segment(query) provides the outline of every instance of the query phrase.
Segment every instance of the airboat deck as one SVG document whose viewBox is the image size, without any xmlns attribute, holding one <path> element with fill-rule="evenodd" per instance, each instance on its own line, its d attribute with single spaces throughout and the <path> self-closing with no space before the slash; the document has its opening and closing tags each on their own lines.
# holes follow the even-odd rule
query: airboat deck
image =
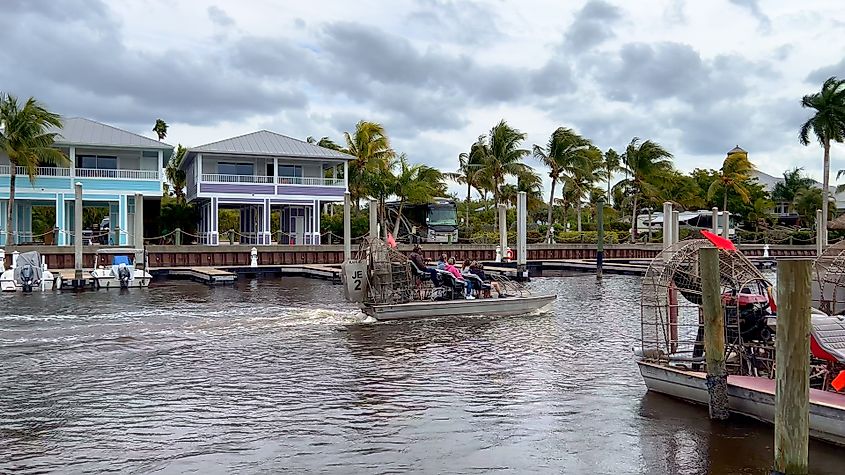
<svg viewBox="0 0 845 475">
<path fill-rule="evenodd" d="M 514 316 L 546 311 L 556 299 L 555 295 L 497 298 L 483 298 L 472 300 L 414 301 L 406 303 L 373 305 L 367 305 L 362 308 L 365 313 L 380 321 L 441 317 L 482 315 L 487 316 Z"/>
<path fill-rule="evenodd" d="M 710 402 L 706 383 L 706 373 L 686 370 L 680 368 L 642 361 L 638 361 L 641 374 L 648 389 L 652 391 L 699 404 L 706 405 Z M 775 381 L 767 378 L 750 376 L 728 375 L 729 406 L 732 412 L 773 424 L 775 411 Z M 814 438 L 845 447 L 845 394 L 815 389 L 810 389 L 810 436 Z"/>
</svg>

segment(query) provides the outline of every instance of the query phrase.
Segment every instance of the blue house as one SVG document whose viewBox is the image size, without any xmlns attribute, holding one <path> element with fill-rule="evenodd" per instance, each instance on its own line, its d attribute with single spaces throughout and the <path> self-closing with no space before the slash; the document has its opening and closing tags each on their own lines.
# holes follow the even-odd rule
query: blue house
<svg viewBox="0 0 845 475">
<path fill-rule="evenodd" d="M 320 211 L 322 203 L 341 201 L 347 188 L 348 162 L 353 156 L 264 130 L 188 149 L 181 166 L 187 174 L 186 199 L 196 203 L 200 212 L 199 235 L 202 244 L 219 245 L 220 233 L 226 233 L 228 229 L 219 229 L 219 209 L 234 209 L 239 211 L 240 221 L 239 242 L 251 244 L 320 244 Z M 272 211 L 278 211 L 280 233 L 276 237 L 271 234 Z"/>
<path fill-rule="evenodd" d="M 39 239 L 32 232 L 32 208 L 36 206 L 55 206 L 55 225 L 58 229 L 57 245 L 72 245 L 74 193 L 74 183 L 81 183 L 83 188 L 83 207 L 108 208 L 112 235 L 120 233 L 116 241 L 113 236 L 110 240 L 113 244 L 128 245 L 142 245 L 134 242 L 134 209 L 145 200 L 161 200 L 164 179 L 162 170 L 164 162 L 171 157 L 173 146 L 149 138 L 84 118 L 65 118 L 62 129 L 50 130 L 58 134 L 54 145 L 69 158 L 69 167 L 43 166 L 38 168 L 38 177 L 31 183 L 24 169 L 19 167 L 16 171 L 16 193 L 14 205 L 14 240 L 20 244 Z M 0 245 L 5 245 L 5 237 L 11 166 L 8 157 L 0 150 Z"/>
</svg>

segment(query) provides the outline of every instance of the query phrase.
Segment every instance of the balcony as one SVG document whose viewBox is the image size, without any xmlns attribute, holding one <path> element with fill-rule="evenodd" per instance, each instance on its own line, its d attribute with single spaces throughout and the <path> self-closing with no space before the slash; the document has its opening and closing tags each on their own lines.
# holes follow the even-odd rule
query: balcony
<svg viewBox="0 0 845 475">
<path fill-rule="evenodd" d="M 39 176 L 62 177 L 71 177 L 71 168 L 45 167 L 36 167 L 36 175 Z M 11 175 L 11 165 L 0 165 L 0 175 Z M 18 166 L 14 168 L 17 176 L 28 176 L 27 168 Z"/>
<path fill-rule="evenodd" d="M 39 177 L 95 178 L 125 179 L 134 180 L 159 180 L 159 172 L 156 170 L 138 170 L 116 169 L 101 169 L 79 168 L 73 170 L 69 168 L 49 167 L 38 167 L 36 174 Z M 11 169 L 10 165 L 0 165 L 0 175 L 11 175 Z M 17 176 L 27 176 L 27 171 L 25 167 L 17 166 L 15 172 Z"/>
<path fill-rule="evenodd" d="M 345 187 L 345 181 L 341 178 L 305 177 L 281 177 L 265 176 L 243 175 L 209 174 L 201 174 L 201 181 L 207 183 L 262 184 L 296 185 L 311 186 L 320 186 Z"/>
</svg>

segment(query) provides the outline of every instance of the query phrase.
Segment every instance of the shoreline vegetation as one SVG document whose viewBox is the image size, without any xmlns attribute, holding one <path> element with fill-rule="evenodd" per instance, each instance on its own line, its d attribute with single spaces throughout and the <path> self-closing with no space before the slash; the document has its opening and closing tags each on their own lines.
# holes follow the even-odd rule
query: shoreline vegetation
<svg viewBox="0 0 845 475">
<path fill-rule="evenodd" d="M 493 243 L 498 241 L 496 205 L 508 205 L 508 223 L 514 223 L 514 207 L 518 192 L 527 192 L 530 242 L 595 242 L 597 202 L 606 201 L 605 215 L 608 243 L 660 241 L 660 231 L 640 236 L 631 224 L 637 215 L 659 210 L 668 200 L 680 211 L 726 209 L 737 218 L 737 239 L 743 242 L 813 242 L 816 229 L 824 229 L 837 210 L 829 185 L 831 143 L 845 140 L 845 81 L 832 76 L 824 82 L 820 91 L 803 97 L 800 103 L 813 114 L 797 128 L 799 142 L 805 146 L 817 141 L 823 151 L 823 182 L 821 188 L 798 167 L 783 172 L 783 179 L 769 191 L 753 177 L 754 165 L 739 146 L 728 152 L 720 169 L 695 168 L 687 174 L 676 169 L 671 152 L 652 139 L 635 137 L 621 149 L 600 150 L 590 139 L 565 126 L 553 130 L 545 144 L 526 144 L 526 134 L 502 120 L 476 139 L 458 158 L 455 171 L 440 171 L 393 149 L 384 125 L 362 120 L 337 143 L 327 136 L 306 138 L 308 143 L 350 154 L 348 184 L 353 203 L 352 236 L 361 236 L 368 230 L 368 211 L 362 205 L 369 199 L 376 200 L 382 229 L 397 234 L 400 222 L 389 219 L 385 204 L 390 200 L 403 205 L 425 203 L 438 196 L 447 196 L 448 181 L 464 187 L 465 192 L 451 196 L 458 204 L 459 234 L 462 242 Z M 62 119 L 32 98 L 22 104 L 11 94 L 0 94 L 0 147 L 14 164 L 25 168 L 33 183 L 40 163 L 63 163 L 68 159 L 52 146 L 54 135 L 47 133 L 48 127 L 60 125 Z M 178 168 L 186 149 L 180 143 L 165 169 L 166 178 L 159 231 L 164 235 L 176 228 L 189 232 L 195 230 L 197 212 L 184 198 L 185 176 Z M 321 220 L 321 233 L 342 236 L 342 213 L 326 213 Z M 33 233 L 38 234 L 53 226 L 50 208 L 33 208 Z M 221 210 L 220 231 L 238 230 L 237 211 Z M 160 141 L 167 136 L 168 123 L 158 118 L 153 129 Z M 787 227 L 779 223 L 774 210 L 796 217 Z M 93 210 L 85 215 L 86 226 L 102 218 Z M 16 181 L 13 176 L 9 188 L 11 201 L 14 197 Z M 823 209 L 822 223 L 815 223 L 816 209 Z M 543 189 L 543 175 L 549 178 L 550 190 Z M 278 220 L 273 220 L 273 233 L 278 232 Z M 681 238 L 694 230 L 683 229 Z M 834 230 L 833 239 L 844 237 Z M 12 222 L 10 206 L 8 222 Z"/>
</svg>

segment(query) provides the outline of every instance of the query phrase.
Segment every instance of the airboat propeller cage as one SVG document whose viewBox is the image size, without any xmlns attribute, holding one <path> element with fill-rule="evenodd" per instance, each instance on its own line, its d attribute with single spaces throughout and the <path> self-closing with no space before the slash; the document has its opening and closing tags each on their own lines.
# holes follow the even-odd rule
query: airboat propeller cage
<svg viewBox="0 0 845 475">
<path fill-rule="evenodd" d="M 726 332 L 730 343 L 732 335 L 737 338 L 742 332 L 738 307 L 752 303 L 766 304 L 770 284 L 751 261 L 739 252 L 727 249 L 723 242 L 714 243 L 707 239 L 697 239 L 678 242 L 665 249 L 651 263 L 642 282 L 641 305 L 641 325 L 642 345 L 641 352 L 648 360 L 663 361 L 703 361 L 703 330 L 701 316 L 701 282 L 699 262 L 699 249 L 717 247 L 719 251 L 720 284 L 727 315 L 732 307 L 735 311 L 733 320 L 726 318 Z"/>
<path fill-rule="evenodd" d="M 829 315 L 845 313 L 845 241 L 840 241 L 829 247 L 816 259 L 813 270 L 812 287 L 812 305 Z"/>
</svg>

